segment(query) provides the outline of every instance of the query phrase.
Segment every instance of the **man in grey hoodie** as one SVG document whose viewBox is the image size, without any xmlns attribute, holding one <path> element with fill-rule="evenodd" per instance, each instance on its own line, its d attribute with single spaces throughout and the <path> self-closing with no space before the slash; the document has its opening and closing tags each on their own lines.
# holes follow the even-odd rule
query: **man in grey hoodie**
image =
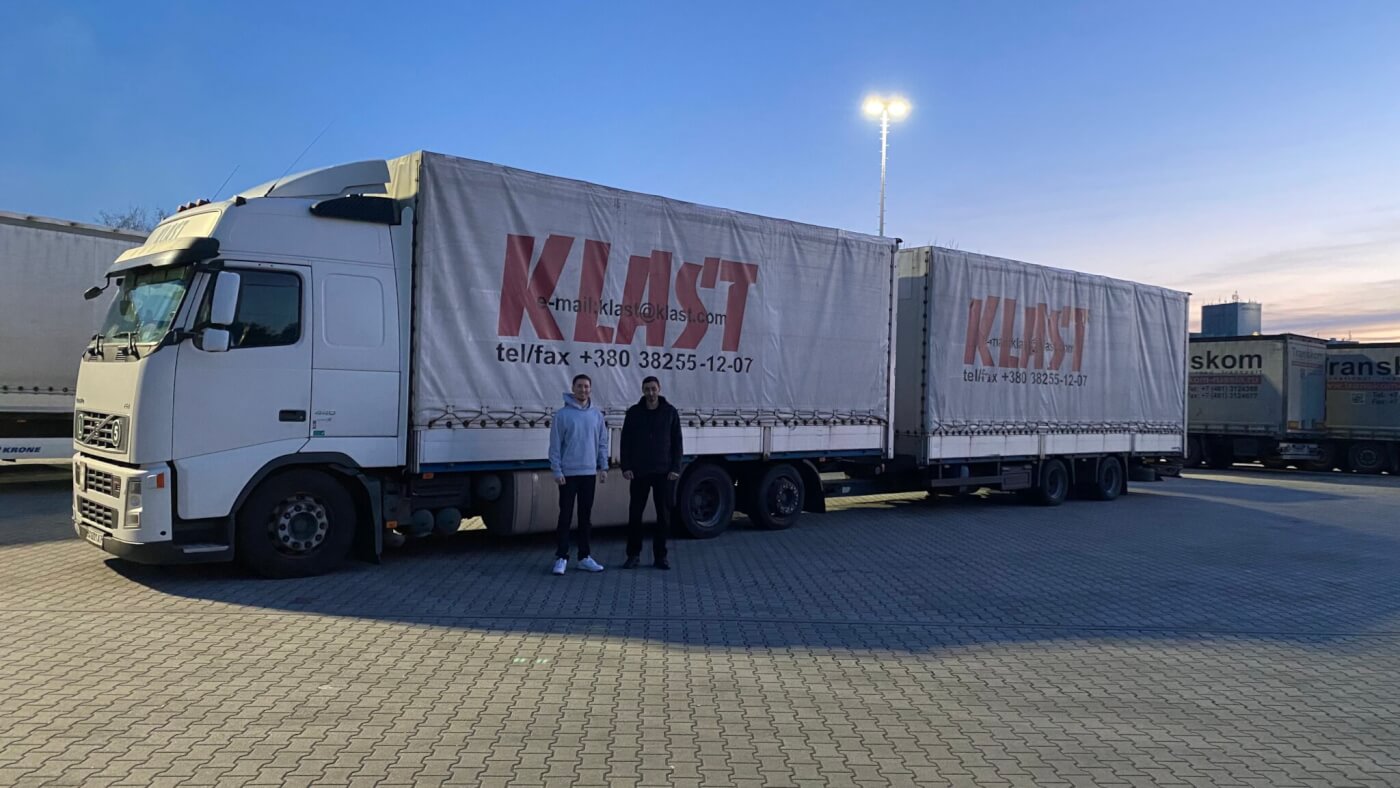
<svg viewBox="0 0 1400 788">
<path fill-rule="evenodd" d="M 553 573 L 558 576 L 565 573 L 568 561 L 569 533 L 575 502 L 578 510 L 577 550 L 580 567 L 591 572 L 600 572 L 605 569 L 592 558 L 589 540 L 591 529 L 591 512 L 595 495 L 595 483 L 605 483 L 609 459 L 609 432 L 602 412 L 591 404 L 591 378 L 580 373 L 572 379 L 572 394 L 564 393 L 564 405 L 556 411 L 551 422 L 549 456 L 551 472 L 559 489 L 560 509 L 557 524 L 557 547 Z"/>
</svg>

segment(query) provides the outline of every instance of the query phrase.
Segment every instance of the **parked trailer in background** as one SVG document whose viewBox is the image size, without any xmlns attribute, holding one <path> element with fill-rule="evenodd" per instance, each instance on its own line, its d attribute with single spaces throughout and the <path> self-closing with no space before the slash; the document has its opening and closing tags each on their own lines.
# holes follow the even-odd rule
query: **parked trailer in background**
<svg viewBox="0 0 1400 788">
<path fill-rule="evenodd" d="M 1327 351 L 1326 388 L 1326 421 L 1327 451 L 1331 460 L 1343 468 L 1362 473 L 1400 472 L 1400 343 L 1346 344 L 1331 345 Z"/>
<path fill-rule="evenodd" d="M 1324 440 L 1326 393 L 1325 382 L 1326 342 L 1293 334 L 1223 338 L 1191 338 L 1189 435 L 1187 465 L 1205 464 L 1213 468 L 1224 468 L 1235 462 L 1258 461 L 1272 467 L 1295 466 L 1313 468 L 1331 467 Z"/>
<path fill-rule="evenodd" d="M 73 411 L 80 356 L 93 334 L 106 301 L 84 301 L 82 292 L 99 280 L 119 253 L 143 243 L 144 234 L 55 219 L 0 212 L 0 324 L 0 462 L 31 459 L 70 460 L 73 453 Z"/>
</svg>

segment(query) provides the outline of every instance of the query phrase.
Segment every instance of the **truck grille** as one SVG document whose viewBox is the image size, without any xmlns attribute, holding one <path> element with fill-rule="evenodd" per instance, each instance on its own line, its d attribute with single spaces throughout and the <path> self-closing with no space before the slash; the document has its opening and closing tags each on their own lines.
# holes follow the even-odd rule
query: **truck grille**
<svg viewBox="0 0 1400 788">
<path fill-rule="evenodd" d="M 78 502 L 80 516 L 84 522 L 110 531 L 116 529 L 117 517 L 117 510 L 85 498 L 79 497 Z"/>
<path fill-rule="evenodd" d="M 85 470 L 85 490 L 102 494 L 113 497 L 119 497 L 121 488 L 120 479 L 116 475 L 90 467 Z"/>
<path fill-rule="evenodd" d="M 124 448 L 127 435 L 127 417 L 91 411 L 78 411 L 76 420 L 75 441 L 83 445 L 110 450 L 120 450 Z"/>
</svg>

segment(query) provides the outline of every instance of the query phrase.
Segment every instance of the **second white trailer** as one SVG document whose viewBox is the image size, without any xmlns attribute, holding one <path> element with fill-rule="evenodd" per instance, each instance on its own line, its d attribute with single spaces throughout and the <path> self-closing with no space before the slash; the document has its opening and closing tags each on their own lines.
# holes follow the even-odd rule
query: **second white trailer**
<svg viewBox="0 0 1400 788">
<path fill-rule="evenodd" d="M 894 481 L 895 488 L 987 486 L 1031 492 L 1045 504 L 1059 504 L 1073 489 L 1104 500 L 1122 493 L 1130 474 L 1147 463 L 1181 456 L 1186 438 L 1186 390 L 1187 294 L 1147 285 L 937 247 L 920 247 L 899 252 L 895 429 L 896 474 L 873 482 Z"/>
</svg>

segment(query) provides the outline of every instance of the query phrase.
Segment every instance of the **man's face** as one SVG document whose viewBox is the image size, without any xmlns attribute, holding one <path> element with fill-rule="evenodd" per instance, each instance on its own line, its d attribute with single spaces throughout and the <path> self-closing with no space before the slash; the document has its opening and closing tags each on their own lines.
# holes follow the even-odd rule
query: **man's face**
<svg viewBox="0 0 1400 788">
<path fill-rule="evenodd" d="M 581 403 L 585 403 L 590 399 L 591 393 L 591 382 L 587 379 L 581 378 L 573 382 L 572 391 L 574 398 Z"/>
<path fill-rule="evenodd" d="M 648 406 L 656 406 L 661 390 L 659 383 L 655 381 L 648 381 L 642 385 L 642 392 Z"/>
</svg>

